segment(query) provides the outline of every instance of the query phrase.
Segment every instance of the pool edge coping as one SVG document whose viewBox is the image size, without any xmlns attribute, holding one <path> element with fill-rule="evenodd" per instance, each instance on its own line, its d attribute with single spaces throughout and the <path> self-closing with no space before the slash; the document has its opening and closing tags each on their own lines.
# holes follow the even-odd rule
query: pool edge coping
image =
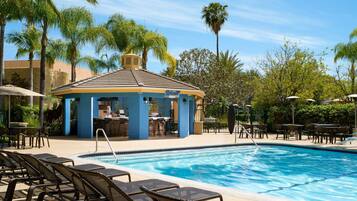
<svg viewBox="0 0 357 201">
<path fill-rule="evenodd" d="M 239 143 L 237 144 L 227 144 L 211 145 L 199 146 L 177 147 L 173 148 L 151 149 L 136 150 L 126 151 L 116 151 L 115 153 L 119 155 L 122 154 L 132 154 L 145 153 L 154 152 L 171 151 L 188 150 L 192 150 L 210 148 L 232 147 L 237 146 L 247 146 L 256 145 L 253 143 Z M 335 152 L 340 152 L 353 154 L 357 154 L 357 150 L 347 149 L 346 149 L 342 147 L 322 147 L 322 146 L 318 144 L 314 145 L 301 145 L 291 144 L 279 143 L 264 142 L 260 143 L 256 143 L 259 145 L 266 146 L 281 146 L 292 147 L 310 149 L 315 150 L 319 150 Z M 109 152 L 97 152 L 93 153 L 88 153 L 80 154 L 76 155 L 77 157 L 82 158 L 97 156 L 111 155 L 113 153 Z"/>
</svg>

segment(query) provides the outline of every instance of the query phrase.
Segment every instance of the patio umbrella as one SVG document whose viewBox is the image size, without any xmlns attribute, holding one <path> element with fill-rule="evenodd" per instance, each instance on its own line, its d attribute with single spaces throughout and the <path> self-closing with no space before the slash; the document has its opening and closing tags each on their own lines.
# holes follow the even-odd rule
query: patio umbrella
<svg viewBox="0 0 357 201">
<path fill-rule="evenodd" d="M 8 102 L 9 100 L 8 109 L 8 127 L 10 127 L 10 110 L 11 96 L 34 96 L 41 97 L 45 96 L 41 94 L 30 90 L 19 87 L 12 85 L 3 85 L 5 86 L 0 86 L 0 96 L 8 96 Z"/>
</svg>

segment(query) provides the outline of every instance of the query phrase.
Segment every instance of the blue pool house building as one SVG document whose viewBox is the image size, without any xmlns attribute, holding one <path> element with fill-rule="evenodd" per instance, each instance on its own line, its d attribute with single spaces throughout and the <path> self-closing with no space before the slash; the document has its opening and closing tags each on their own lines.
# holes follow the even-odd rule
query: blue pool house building
<svg viewBox="0 0 357 201">
<path fill-rule="evenodd" d="M 62 97 L 64 108 L 64 134 L 68 135 L 75 130 L 78 137 L 85 138 L 92 138 L 95 132 L 96 127 L 96 123 L 101 122 L 98 127 L 105 127 L 106 132 L 111 136 L 126 136 L 130 139 L 146 139 L 150 136 L 159 133 L 167 133 L 168 122 L 173 122 L 170 128 L 175 125 L 175 134 L 179 137 L 185 137 L 191 134 L 198 134 L 202 133 L 201 111 L 204 92 L 198 88 L 189 84 L 167 77 L 150 72 L 141 68 L 141 58 L 134 54 L 128 54 L 121 57 L 122 68 L 112 72 L 71 83 L 57 88 L 52 91 L 54 95 Z M 71 122 L 74 115 L 76 122 L 76 128 L 71 127 Z M 74 103 L 77 107 L 72 107 Z"/>
</svg>

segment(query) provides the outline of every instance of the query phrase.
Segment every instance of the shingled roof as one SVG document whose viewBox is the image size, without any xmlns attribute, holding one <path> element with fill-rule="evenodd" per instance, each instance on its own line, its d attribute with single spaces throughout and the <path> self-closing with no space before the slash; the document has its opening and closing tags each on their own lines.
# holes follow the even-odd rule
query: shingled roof
<svg viewBox="0 0 357 201">
<path fill-rule="evenodd" d="M 124 88 L 126 92 L 132 92 L 130 91 L 136 92 L 140 91 L 145 92 L 149 89 L 153 90 L 154 89 L 159 92 L 162 92 L 166 90 L 175 90 L 195 95 L 202 96 L 204 95 L 204 92 L 199 89 L 199 88 L 184 82 L 179 81 L 165 76 L 160 75 L 141 69 L 121 69 L 102 75 L 96 76 L 75 82 L 62 86 L 57 88 L 52 91 L 55 95 L 61 95 L 73 93 L 108 92 L 122 92 Z"/>
</svg>

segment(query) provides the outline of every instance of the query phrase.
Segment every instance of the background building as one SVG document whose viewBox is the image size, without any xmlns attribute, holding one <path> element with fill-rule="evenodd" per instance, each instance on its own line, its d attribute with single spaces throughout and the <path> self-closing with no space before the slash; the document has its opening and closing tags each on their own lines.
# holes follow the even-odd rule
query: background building
<svg viewBox="0 0 357 201">
<path fill-rule="evenodd" d="M 16 85 L 24 85 L 19 87 L 28 88 L 29 84 L 29 62 L 26 60 L 9 60 L 5 62 L 5 82 Z M 51 66 L 46 65 L 46 89 L 47 95 L 51 89 L 66 84 L 70 82 L 71 69 L 70 65 L 59 61 L 55 61 L 55 63 Z M 33 69 L 34 81 L 33 88 L 34 86 L 34 91 L 39 92 L 40 82 L 40 60 L 33 60 Z M 76 80 L 81 80 L 93 76 L 92 72 L 88 69 L 77 67 L 76 70 Z"/>
</svg>

